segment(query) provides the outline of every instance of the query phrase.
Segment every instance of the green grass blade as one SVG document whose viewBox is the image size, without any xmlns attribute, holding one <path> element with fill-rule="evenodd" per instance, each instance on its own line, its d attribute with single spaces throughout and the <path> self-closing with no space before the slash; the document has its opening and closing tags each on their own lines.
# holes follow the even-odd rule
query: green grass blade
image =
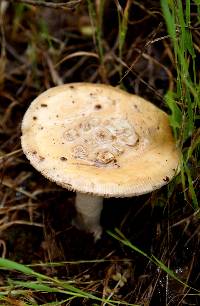
<svg viewBox="0 0 200 306">
<path fill-rule="evenodd" d="M 32 269 L 31 268 L 19 263 L 12 261 L 8 259 L 2 258 L 0 258 L 0 269 L 2 268 L 10 270 L 15 270 L 20 272 L 24 274 L 36 277 L 43 279 L 47 279 L 49 278 L 44 275 L 36 272 Z"/>
</svg>

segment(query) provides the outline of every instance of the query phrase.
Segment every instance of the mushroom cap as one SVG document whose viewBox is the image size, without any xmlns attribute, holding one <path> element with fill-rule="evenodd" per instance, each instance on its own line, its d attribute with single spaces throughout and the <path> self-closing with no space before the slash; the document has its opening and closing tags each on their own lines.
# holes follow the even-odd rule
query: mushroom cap
<svg viewBox="0 0 200 306">
<path fill-rule="evenodd" d="M 68 189 L 74 191 L 108 197 L 128 197 L 147 193 L 159 188 L 169 182 L 178 171 L 180 154 L 176 146 L 169 123 L 167 114 L 151 103 L 138 96 L 130 94 L 120 89 L 108 85 L 84 83 L 71 83 L 49 89 L 37 97 L 31 104 L 24 116 L 22 124 L 22 135 L 21 140 L 23 150 L 32 165 L 47 178 Z"/>
</svg>

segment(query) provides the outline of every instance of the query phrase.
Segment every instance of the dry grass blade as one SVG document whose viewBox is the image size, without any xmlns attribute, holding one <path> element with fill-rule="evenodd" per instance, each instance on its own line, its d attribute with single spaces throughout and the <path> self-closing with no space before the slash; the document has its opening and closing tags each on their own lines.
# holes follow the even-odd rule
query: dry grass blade
<svg viewBox="0 0 200 306">
<path fill-rule="evenodd" d="M 18 153 L 22 153 L 22 149 L 17 149 L 19 150 L 16 150 L 12 152 L 5 154 L 1 156 L 0 157 L 0 163 L 2 159 L 3 160 L 14 156 L 20 154 Z"/>
<path fill-rule="evenodd" d="M 14 225 L 23 225 L 34 226 L 43 228 L 44 226 L 44 225 L 39 223 L 26 221 L 22 220 L 15 220 L 17 221 L 7 222 L 3 223 L 5 224 L 0 225 L 0 231 L 2 232 L 9 228 L 10 227 Z"/>
<path fill-rule="evenodd" d="M 6 244 L 4 240 L 0 239 L 0 247 L 2 250 L 0 257 L 3 258 L 7 257 L 6 256 Z"/>
<path fill-rule="evenodd" d="M 89 57 L 93 57 L 99 59 L 99 57 L 96 53 L 92 52 L 80 51 L 76 52 L 75 52 L 65 56 L 57 63 L 56 63 L 54 67 L 56 67 L 66 61 L 72 58 L 77 57 L 85 57 L 83 56 Z"/>
<path fill-rule="evenodd" d="M 63 84 L 63 80 L 62 79 L 59 75 L 57 71 L 55 69 L 55 65 L 53 65 L 51 58 L 47 55 L 46 54 L 47 65 L 48 63 L 49 70 L 51 74 L 54 85 L 61 85 Z"/>
</svg>

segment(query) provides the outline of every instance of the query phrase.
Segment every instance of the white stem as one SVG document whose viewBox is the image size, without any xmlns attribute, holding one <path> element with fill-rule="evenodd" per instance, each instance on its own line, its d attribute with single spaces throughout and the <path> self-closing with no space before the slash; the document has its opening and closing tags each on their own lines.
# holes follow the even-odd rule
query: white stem
<svg viewBox="0 0 200 306">
<path fill-rule="evenodd" d="M 101 236 L 102 232 L 102 228 L 100 224 L 101 210 L 102 212 L 103 204 L 103 197 L 96 196 L 82 193 L 77 193 L 76 198 L 75 205 L 77 212 L 77 217 L 75 222 L 77 227 L 88 232 L 92 233 L 94 236 L 95 240 L 98 240 Z"/>
</svg>

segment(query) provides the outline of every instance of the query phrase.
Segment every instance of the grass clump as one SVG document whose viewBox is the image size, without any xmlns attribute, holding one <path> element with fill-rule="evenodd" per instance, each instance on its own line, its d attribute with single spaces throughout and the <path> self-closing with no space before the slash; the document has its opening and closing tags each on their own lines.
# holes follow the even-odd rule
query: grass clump
<svg viewBox="0 0 200 306">
<path fill-rule="evenodd" d="M 174 56 L 174 61 L 177 75 L 176 90 L 175 92 L 168 92 L 165 97 L 167 105 L 168 105 L 171 111 L 170 121 L 174 131 L 175 136 L 182 151 L 181 166 L 181 176 L 185 200 L 189 202 L 189 197 L 191 197 L 194 208 L 198 210 L 199 206 L 198 201 L 193 182 L 194 180 L 190 164 L 192 158 L 198 167 L 197 162 L 199 155 L 200 136 L 198 130 L 196 130 L 196 124 L 198 119 L 198 113 L 200 105 L 200 101 L 199 97 L 200 93 L 200 86 L 197 80 L 196 54 L 191 32 L 191 2 L 187 0 L 184 8 L 182 1 L 172 1 L 170 2 L 162 0 L 161 4 L 169 35 L 173 42 Z M 187 188 L 186 186 L 188 186 L 189 193 L 186 192 Z"/>
</svg>

